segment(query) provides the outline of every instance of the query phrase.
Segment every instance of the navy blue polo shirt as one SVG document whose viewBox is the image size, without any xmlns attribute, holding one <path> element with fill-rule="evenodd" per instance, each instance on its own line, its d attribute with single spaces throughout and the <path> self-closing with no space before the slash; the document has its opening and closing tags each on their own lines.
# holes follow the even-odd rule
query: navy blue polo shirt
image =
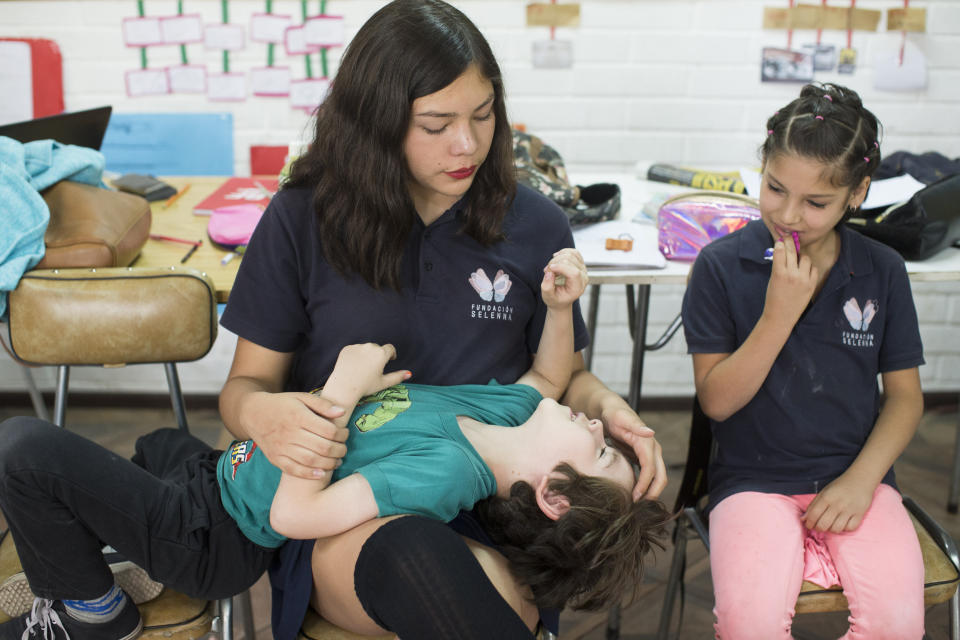
<svg viewBox="0 0 960 640">
<path fill-rule="evenodd" d="M 878 374 L 920 366 L 924 361 L 915 307 L 903 259 L 892 249 L 841 226 L 841 251 L 822 289 L 795 326 L 758 392 L 748 404 L 723 422 L 711 421 L 717 449 L 709 470 L 711 506 L 733 493 L 744 491 L 774 492 L 788 495 L 815 493 L 846 470 L 856 457 L 871 432 L 881 406 Z M 681 308 L 689 353 L 732 353 L 745 341 L 762 314 L 772 264 L 762 256 L 774 241 L 762 221 L 753 221 L 742 229 L 706 245 L 695 262 Z M 892 467 L 882 481 L 895 486 Z"/>
<path fill-rule="evenodd" d="M 310 189 L 282 189 L 270 202 L 250 241 L 220 323 L 239 336 L 271 350 L 296 353 L 286 389 L 305 392 L 325 384 L 343 345 L 366 342 L 391 343 L 397 348 L 397 359 L 388 364 L 387 370 L 409 369 L 413 374 L 412 382 L 437 385 L 503 383 L 512 383 L 528 370 L 538 346 L 546 311 L 539 292 L 545 266 L 558 249 L 574 246 L 567 216 L 555 203 L 521 184 L 503 223 L 505 239 L 487 248 L 460 231 L 461 201 L 427 227 L 418 217 L 408 237 L 402 264 L 402 291 L 373 289 L 357 276 L 341 277 L 324 259 Z M 282 547 L 271 571 L 274 599 L 274 636 L 279 640 L 293 639 L 306 610 L 312 582 L 309 563 L 312 544 L 292 540 Z M 575 350 L 586 348 L 589 339 L 578 304 L 574 306 Z M 494 288 L 483 287 L 479 269 Z"/>
</svg>

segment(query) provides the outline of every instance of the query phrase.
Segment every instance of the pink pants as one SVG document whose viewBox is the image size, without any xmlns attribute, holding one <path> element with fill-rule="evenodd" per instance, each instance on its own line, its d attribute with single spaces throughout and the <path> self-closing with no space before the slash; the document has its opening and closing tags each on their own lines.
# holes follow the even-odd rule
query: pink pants
<svg viewBox="0 0 960 640">
<path fill-rule="evenodd" d="M 897 640 L 921 639 L 924 633 L 923 564 L 917 536 L 898 492 L 886 484 L 880 484 L 858 529 L 849 532 L 817 534 L 804 528 L 801 518 L 815 494 L 790 496 L 752 492 L 738 493 L 724 499 L 711 511 L 709 525 L 711 569 L 715 595 L 716 637 L 725 640 L 775 640 L 791 638 L 791 627 L 797 598 L 805 575 L 836 576 L 849 602 L 849 629 L 842 639 Z M 826 550 L 824 571 L 806 571 L 805 558 L 816 560 L 810 552 L 812 533 Z"/>
</svg>

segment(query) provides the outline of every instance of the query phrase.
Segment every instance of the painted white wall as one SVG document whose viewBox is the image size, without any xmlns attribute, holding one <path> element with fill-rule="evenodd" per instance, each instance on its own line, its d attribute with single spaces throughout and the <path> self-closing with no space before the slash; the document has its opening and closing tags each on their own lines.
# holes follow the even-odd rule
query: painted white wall
<svg viewBox="0 0 960 640">
<path fill-rule="evenodd" d="M 767 116 L 797 93 L 799 86 L 759 83 L 760 48 L 786 45 L 786 32 L 761 29 L 763 6 L 778 4 L 776 0 L 581 0 L 581 27 L 557 30 L 557 38 L 573 40 L 575 65 L 569 70 L 536 70 L 531 64 L 531 42 L 548 37 L 547 28 L 525 28 L 525 0 L 455 0 L 489 38 L 505 73 L 509 114 L 560 151 L 573 171 L 631 171 L 638 162 L 660 161 L 726 169 L 754 163 Z M 57 41 L 63 53 L 66 108 L 71 111 L 111 103 L 117 112 L 233 112 L 235 127 L 236 174 L 248 174 L 250 144 L 286 144 L 309 137 L 309 118 L 279 98 L 253 98 L 234 104 L 208 102 L 205 97 L 177 95 L 132 99 L 124 95 L 123 72 L 139 67 L 139 50 L 124 47 L 119 22 L 137 13 L 134 0 L 8 0 L 0 3 L 0 36 L 47 37 Z M 922 91 L 895 93 L 873 90 L 874 57 L 900 49 L 901 33 L 887 33 L 885 16 L 876 32 L 855 32 L 852 37 L 861 65 L 852 77 L 820 72 L 818 80 L 840 82 L 856 89 L 885 125 L 884 152 L 936 150 L 950 157 L 960 156 L 960 1 L 932 0 L 910 4 L 927 9 L 927 32 L 908 37 L 928 58 L 928 87 Z M 920 371 L 927 391 L 960 389 L 960 284 L 924 283 L 914 286 L 928 362 Z M 602 296 L 594 370 L 618 391 L 625 392 L 629 379 L 629 344 L 623 288 L 607 286 Z M 681 336 L 661 351 L 648 354 L 644 379 L 644 396 L 680 396 L 692 393 L 692 375 Z M 165 387 L 161 367 L 134 367 L 123 371 L 79 369 L 71 376 L 73 389 L 150 391 Z M 223 330 L 214 351 L 201 361 L 180 367 L 186 392 L 216 394 L 227 372 L 234 338 Z M 651 300 L 651 338 L 658 334 L 679 310 L 682 287 L 657 286 Z M 382 2 L 367 0 L 327 0 L 327 13 L 344 16 L 348 38 Z M 248 42 L 247 50 L 231 55 L 231 70 L 240 71 L 267 64 L 266 45 Z M 248 26 L 251 13 L 264 11 L 264 1 L 231 0 L 230 22 Z M 21 374 L 6 358 L 0 358 L 0 392 L 23 389 Z M 185 13 L 201 13 L 208 22 L 220 21 L 220 2 L 185 0 Z M 187 49 L 190 62 L 219 70 L 220 54 L 192 44 Z M 150 67 L 180 64 L 179 47 L 150 48 Z M 146 15 L 169 15 L 177 12 L 174 0 L 145 0 Z M 278 47 L 275 64 L 290 64 L 295 78 L 305 77 L 303 58 L 288 59 Z M 897 0 L 859 0 L 857 7 L 884 11 L 904 5 Z M 300 17 L 300 1 L 274 0 L 273 11 Z M 825 31 L 822 42 L 845 46 L 846 32 Z M 48 370 L 34 372 L 42 387 L 51 388 L 55 377 Z M 794 45 L 815 41 L 815 32 L 796 31 Z M 332 49 L 328 60 L 334 74 L 340 53 Z M 321 65 L 316 55 L 311 62 L 315 77 Z M 309 2 L 310 12 L 316 11 L 320 2 Z"/>
</svg>

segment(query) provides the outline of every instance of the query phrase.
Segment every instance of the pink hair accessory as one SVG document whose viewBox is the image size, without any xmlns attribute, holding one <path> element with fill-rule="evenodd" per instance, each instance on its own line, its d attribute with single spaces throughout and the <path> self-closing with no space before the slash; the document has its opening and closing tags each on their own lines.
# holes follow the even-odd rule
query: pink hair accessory
<svg viewBox="0 0 960 640">
<path fill-rule="evenodd" d="M 816 114 L 815 119 L 823 121 L 824 120 L 823 116 L 819 115 L 817 115 Z"/>
<path fill-rule="evenodd" d="M 833 100 L 832 96 L 828 94 L 826 94 L 825 93 L 824 98 L 832 102 Z"/>
<path fill-rule="evenodd" d="M 866 157 L 862 158 L 864 159 L 865 163 L 869 163 L 870 161 L 869 157 L 864 156 Z"/>
<path fill-rule="evenodd" d="M 768 129 L 767 131 L 767 135 L 772 135 L 774 131 L 773 129 Z"/>
<path fill-rule="evenodd" d="M 874 143 L 875 148 L 879 148 L 879 144 L 876 140 Z"/>
</svg>

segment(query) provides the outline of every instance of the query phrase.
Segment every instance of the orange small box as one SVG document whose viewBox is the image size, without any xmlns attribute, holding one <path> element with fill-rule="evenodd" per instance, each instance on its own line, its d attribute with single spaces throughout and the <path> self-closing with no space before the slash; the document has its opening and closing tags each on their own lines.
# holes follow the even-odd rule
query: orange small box
<svg viewBox="0 0 960 640">
<path fill-rule="evenodd" d="M 631 251 L 633 240 L 628 238 L 606 238 L 605 245 L 606 250 L 621 250 L 627 252 Z"/>
</svg>

